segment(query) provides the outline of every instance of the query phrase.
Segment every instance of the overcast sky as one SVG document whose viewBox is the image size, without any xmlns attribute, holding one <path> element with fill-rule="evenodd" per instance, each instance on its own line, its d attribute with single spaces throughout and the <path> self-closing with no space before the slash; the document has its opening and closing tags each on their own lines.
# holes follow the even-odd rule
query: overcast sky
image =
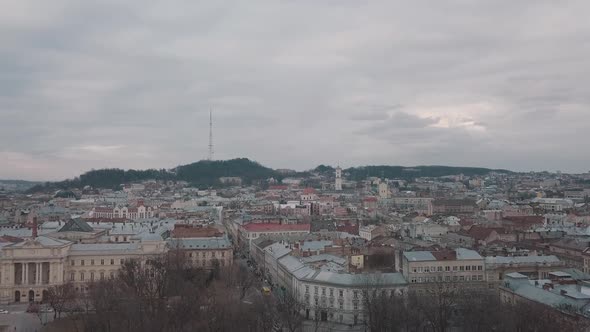
<svg viewBox="0 0 590 332">
<path fill-rule="evenodd" d="M 307 169 L 322 164 L 349 166 L 373 164 L 410 165 L 436 164 L 496 167 L 517 170 L 560 170 L 580 173 L 590 170 L 589 136 L 590 130 L 590 1 L 478 1 L 466 0 L 444 1 L 372 1 L 156 1 L 61 1 L 0 0 L 0 178 L 53 180 L 73 177 L 92 168 L 167 168 L 207 158 L 209 107 L 214 110 L 215 160 L 244 156 L 275 168 Z"/>
</svg>

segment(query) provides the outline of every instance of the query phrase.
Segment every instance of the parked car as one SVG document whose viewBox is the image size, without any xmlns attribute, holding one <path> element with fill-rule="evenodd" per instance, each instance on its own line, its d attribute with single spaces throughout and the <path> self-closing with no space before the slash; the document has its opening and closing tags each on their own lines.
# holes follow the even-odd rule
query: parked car
<svg viewBox="0 0 590 332">
<path fill-rule="evenodd" d="M 0 314 L 9 314 L 9 311 L 4 309 L 0 309 Z"/>
<path fill-rule="evenodd" d="M 38 304 L 34 303 L 30 303 L 28 307 L 27 308 L 26 312 L 31 313 L 38 313 L 40 309 Z"/>
</svg>

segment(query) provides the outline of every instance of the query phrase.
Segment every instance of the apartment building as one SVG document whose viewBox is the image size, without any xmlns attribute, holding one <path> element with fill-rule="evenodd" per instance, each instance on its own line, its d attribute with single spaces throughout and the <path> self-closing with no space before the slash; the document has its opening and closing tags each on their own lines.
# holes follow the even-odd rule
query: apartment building
<svg viewBox="0 0 590 332">
<path fill-rule="evenodd" d="M 485 265 L 484 258 L 475 251 L 463 248 L 459 248 L 454 250 L 428 251 L 412 251 L 404 252 L 402 256 L 402 271 L 403 275 L 410 285 L 419 284 L 428 284 L 440 282 L 479 283 L 483 284 L 485 280 Z"/>
</svg>

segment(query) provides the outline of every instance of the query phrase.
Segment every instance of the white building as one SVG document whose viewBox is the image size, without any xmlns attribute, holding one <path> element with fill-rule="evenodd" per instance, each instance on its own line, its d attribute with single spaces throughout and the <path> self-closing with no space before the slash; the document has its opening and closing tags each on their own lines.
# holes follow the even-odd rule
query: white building
<svg viewBox="0 0 590 332">
<path fill-rule="evenodd" d="M 342 169 L 338 166 L 335 170 L 335 190 L 340 191 L 342 190 Z"/>
</svg>

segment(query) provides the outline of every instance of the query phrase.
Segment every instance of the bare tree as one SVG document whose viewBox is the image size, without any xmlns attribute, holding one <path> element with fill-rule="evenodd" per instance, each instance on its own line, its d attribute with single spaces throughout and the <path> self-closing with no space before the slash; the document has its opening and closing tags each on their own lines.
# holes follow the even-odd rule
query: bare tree
<svg viewBox="0 0 590 332">
<path fill-rule="evenodd" d="M 54 311 L 54 319 L 61 318 L 61 314 L 66 309 L 68 305 L 71 305 L 76 296 L 75 289 L 71 283 L 64 283 L 66 284 L 53 286 L 48 289 L 48 295 L 47 299 L 48 303 Z"/>
<path fill-rule="evenodd" d="M 301 313 L 304 307 L 304 305 L 297 300 L 293 295 L 287 292 L 283 292 L 275 297 L 277 297 L 276 309 L 278 313 L 278 317 L 281 323 L 282 327 L 287 329 L 290 332 L 294 332 L 302 330 L 304 318 Z"/>
</svg>

